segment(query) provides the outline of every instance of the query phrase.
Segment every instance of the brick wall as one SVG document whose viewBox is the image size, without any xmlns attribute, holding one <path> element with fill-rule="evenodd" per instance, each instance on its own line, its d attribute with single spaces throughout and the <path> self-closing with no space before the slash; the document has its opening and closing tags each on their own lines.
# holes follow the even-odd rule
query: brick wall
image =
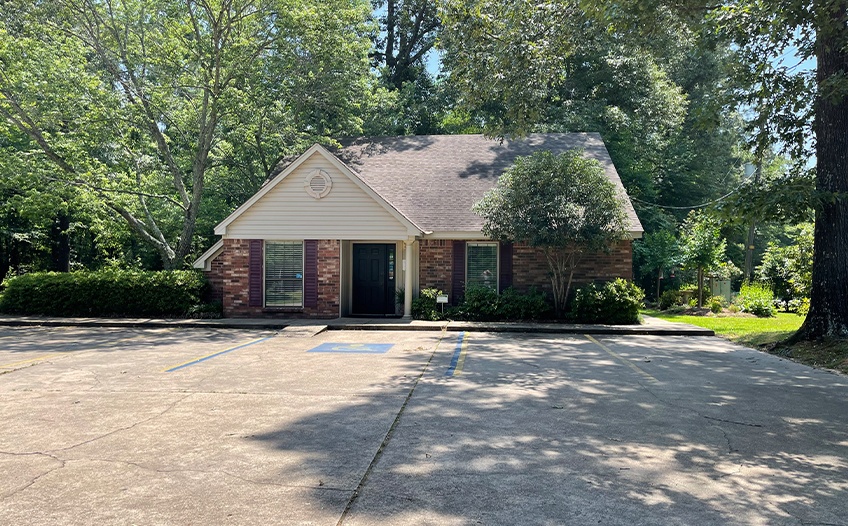
<svg viewBox="0 0 848 526">
<path fill-rule="evenodd" d="M 219 294 L 223 303 L 225 317 L 319 318 L 335 318 L 339 316 L 341 282 L 340 263 L 340 242 L 336 240 L 318 240 L 317 268 L 318 282 L 318 299 L 317 306 L 313 308 L 276 308 L 250 307 L 248 301 L 248 286 L 249 240 L 239 239 L 224 239 L 224 250 L 211 262 L 211 270 L 205 273 L 214 287 L 220 282 Z"/>
<path fill-rule="evenodd" d="M 248 282 L 249 240 L 225 239 L 223 252 L 211 262 L 211 270 L 206 273 L 213 287 L 213 295 L 223 301 L 225 317 L 329 318 L 334 318 L 339 316 L 341 284 L 341 243 L 336 240 L 319 240 L 318 245 L 317 265 L 318 285 L 318 305 L 314 308 L 280 309 L 266 309 L 259 307 L 250 307 L 248 303 Z M 632 241 L 621 241 L 615 245 L 609 254 L 601 252 L 583 255 L 575 273 L 574 283 L 582 283 L 598 280 L 604 281 L 619 277 L 632 279 Z M 451 291 L 453 240 L 420 240 L 419 245 L 419 288 L 437 288 L 447 293 Z M 517 244 L 513 247 L 513 287 L 523 291 L 531 286 L 550 291 L 547 262 L 540 250 Z"/>
<path fill-rule="evenodd" d="M 223 261 L 219 254 L 210 264 L 210 271 L 203 271 L 210 285 L 210 288 L 204 301 L 214 302 L 223 300 Z"/>
<path fill-rule="evenodd" d="M 585 254 L 581 257 L 574 274 L 573 283 L 585 283 L 595 281 L 608 281 L 618 277 L 632 280 L 632 242 L 628 240 L 616 243 L 609 254 L 602 252 Z M 551 289 L 547 260 L 541 250 L 524 245 L 515 244 L 513 255 L 513 284 L 516 289 L 524 291 L 533 285 L 550 293 Z"/>
<path fill-rule="evenodd" d="M 450 295 L 452 282 L 451 278 L 452 266 L 453 240 L 419 240 L 419 289 L 436 288 Z"/>
<path fill-rule="evenodd" d="M 575 272 L 574 283 L 584 283 L 597 280 L 606 281 L 619 277 L 632 280 L 632 241 L 621 241 L 613 246 L 611 253 L 590 253 L 583 255 Z M 421 240 L 419 244 L 419 288 L 437 288 L 448 293 L 451 289 L 452 250 L 453 240 Z M 513 248 L 513 287 L 524 292 L 531 286 L 550 292 L 551 288 L 547 262 L 541 250 L 517 243 Z"/>
</svg>

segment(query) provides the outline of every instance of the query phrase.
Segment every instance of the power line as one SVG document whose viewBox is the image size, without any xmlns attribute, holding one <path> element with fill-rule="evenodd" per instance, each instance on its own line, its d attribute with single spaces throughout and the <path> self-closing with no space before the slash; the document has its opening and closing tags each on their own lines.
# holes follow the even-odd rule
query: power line
<svg viewBox="0 0 848 526">
<path fill-rule="evenodd" d="M 637 202 L 642 203 L 642 204 L 659 208 L 681 210 L 689 210 L 703 208 L 719 202 L 725 199 L 740 190 L 744 184 L 744 182 L 726 194 L 712 201 L 698 205 L 686 206 L 678 206 L 662 205 L 655 203 L 651 203 L 631 196 L 630 199 Z"/>
</svg>

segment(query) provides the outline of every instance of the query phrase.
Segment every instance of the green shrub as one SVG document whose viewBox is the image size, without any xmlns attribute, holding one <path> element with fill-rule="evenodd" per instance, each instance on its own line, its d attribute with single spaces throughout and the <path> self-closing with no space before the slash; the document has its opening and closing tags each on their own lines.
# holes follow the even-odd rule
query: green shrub
<svg viewBox="0 0 848 526">
<path fill-rule="evenodd" d="M 666 310 L 673 306 L 677 306 L 682 304 L 682 296 L 679 290 L 667 290 L 662 293 L 659 302 L 659 310 Z"/>
<path fill-rule="evenodd" d="M 717 314 L 722 312 L 725 302 L 724 297 L 720 296 L 712 296 L 709 300 L 707 305 L 711 312 Z"/>
<path fill-rule="evenodd" d="M 419 292 L 419 298 L 413 298 L 411 312 L 413 318 L 422 320 L 435 321 L 444 319 L 441 309 L 437 304 L 436 297 L 443 294 L 443 291 L 433 288 L 424 289 Z"/>
<path fill-rule="evenodd" d="M 747 283 L 742 285 L 740 292 L 736 300 L 737 304 L 743 312 L 748 312 L 760 317 L 772 317 L 776 314 L 776 309 L 774 305 L 774 296 L 772 290 L 767 284 L 758 283 Z"/>
<path fill-rule="evenodd" d="M 488 287 L 476 285 L 468 285 L 465 290 L 464 298 L 457 312 L 458 316 L 465 320 L 476 321 L 490 321 L 498 319 L 499 296 L 497 291 Z"/>
<path fill-rule="evenodd" d="M 505 320 L 536 320 L 545 319 L 550 317 L 553 309 L 547 298 L 545 293 L 533 287 L 532 287 L 525 293 L 521 293 L 513 288 L 508 288 L 500 293 L 497 312 L 498 319 Z"/>
<path fill-rule="evenodd" d="M 572 307 L 573 316 L 576 322 L 582 323 L 628 324 L 639 323 L 638 312 L 643 306 L 644 292 L 636 285 L 623 279 L 619 278 L 601 286 L 590 284 L 579 289 L 575 295 Z"/>
<path fill-rule="evenodd" d="M 51 273 L 31 273 L 9 279 L 0 301 L 0 312 L 12 314 L 80 317 L 91 316 L 143 316 L 148 317 L 185 316 L 199 305 L 208 285 L 201 273 L 196 271 L 178 271 L 156 272 L 111 269 L 94 272 Z"/>
</svg>

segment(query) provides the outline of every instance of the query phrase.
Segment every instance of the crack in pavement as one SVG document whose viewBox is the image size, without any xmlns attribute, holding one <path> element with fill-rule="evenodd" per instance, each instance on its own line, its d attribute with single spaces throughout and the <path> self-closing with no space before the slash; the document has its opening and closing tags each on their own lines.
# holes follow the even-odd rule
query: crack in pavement
<svg viewBox="0 0 848 526">
<path fill-rule="evenodd" d="M 161 412 L 127 426 L 116 429 L 95 437 L 67 447 L 47 450 L 47 452 L 62 452 L 71 450 L 81 446 L 86 445 L 121 432 L 126 431 L 161 417 L 169 412 L 177 406 L 177 405 L 193 395 L 193 393 L 191 393 L 173 402 Z"/>
<path fill-rule="evenodd" d="M 0 496 L 0 500 L 5 500 L 25 490 L 33 485 L 42 478 L 65 467 L 67 463 L 67 461 L 56 456 L 45 452 L 37 452 L 19 453 L 0 451 L 0 454 L 15 456 L 42 456 L 50 458 L 59 463 L 59 465 L 48 470 L 32 478 L 22 486 Z"/>
</svg>

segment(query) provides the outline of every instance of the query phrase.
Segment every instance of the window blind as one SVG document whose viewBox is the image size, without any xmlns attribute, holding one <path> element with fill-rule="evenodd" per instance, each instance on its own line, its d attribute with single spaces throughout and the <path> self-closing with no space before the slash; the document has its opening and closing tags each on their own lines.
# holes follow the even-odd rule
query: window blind
<svg viewBox="0 0 848 526">
<path fill-rule="evenodd" d="M 265 249 L 265 306 L 270 307 L 298 307 L 303 306 L 303 242 L 266 242 Z"/>
<path fill-rule="evenodd" d="M 489 287 L 497 291 L 498 285 L 498 247 L 497 243 L 467 243 L 467 250 L 466 281 L 466 286 L 473 285 Z"/>
</svg>

